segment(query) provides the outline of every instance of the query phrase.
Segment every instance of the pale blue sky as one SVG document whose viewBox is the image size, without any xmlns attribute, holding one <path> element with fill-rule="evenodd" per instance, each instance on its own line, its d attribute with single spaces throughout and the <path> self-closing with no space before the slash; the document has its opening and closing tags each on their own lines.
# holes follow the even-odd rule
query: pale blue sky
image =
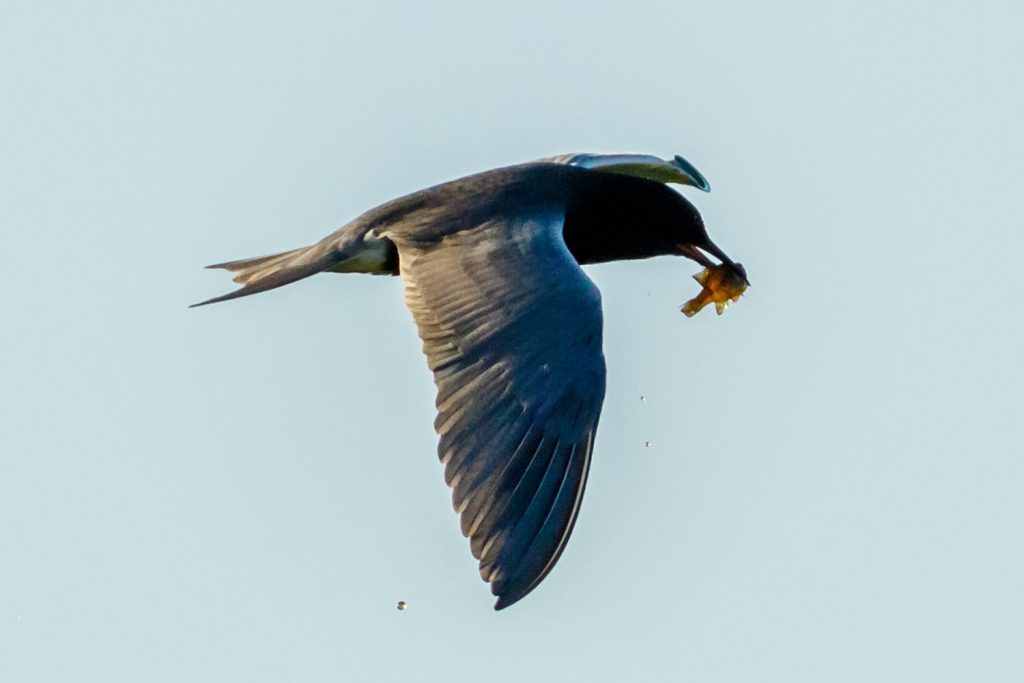
<svg viewBox="0 0 1024 683">
<path fill-rule="evenodd" d="M 1021 281 L 1022 45 L 1018 2 L 683 2 L 483 4 L 479 3 L 5 2 L 0 12 L 0 220 L 4 243 L 0 415 L 0 681 L 623 681 L 1019 681 L 1024 675 L 1024 546 Z M 202 265 L 305 245 L 385 199 L 471 172 L 573 150 L 683 153 L 711 180 L 712 194 L 691 193 L 718 244 L 747 265 L 754 287 L 724 316 L 682 317 L 677 306 L 696 292 L 693 263 L 676 258 L 591 268 L 604 296 L 608 389 L 587 496 L 574 536 L 554 573 L 522 603 L 497 614 L 458 528 L 435 454 L 432 384 L 397 279 L 326 275 L 247 300 L 188 311 L 188 304 L 228 290 L 229 278 Z"/>
</svg>

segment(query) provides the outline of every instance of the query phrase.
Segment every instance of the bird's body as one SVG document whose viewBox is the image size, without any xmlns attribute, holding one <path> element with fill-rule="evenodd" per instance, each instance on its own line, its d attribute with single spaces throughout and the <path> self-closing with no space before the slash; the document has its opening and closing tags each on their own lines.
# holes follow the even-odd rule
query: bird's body
<svg viewBox="0 0 1024 683">
<path fill-rule="evenodd" d="M 599 292 L 579 265 L 679 253 L 709 266 L 701 248 L 741 272 L 709 239 L 696 208 L 664 183 L 679 182 L 707 189 L 703 176 L 678 156 L 673 163 L 639 155 L 575 155 L 488 171 L 429 188 L 378 206 L 312 246 L 281 254 L 215 265 L 234 272 L 242 288 L 205 304 L 260 292 L 324 271 L 402 275 L 408 308 L 412 311 L 438 390 L 436 428 L 440 436 L 439 452 L 465 534 L 501 609 L 523 597 L 545 577 L 564 548 L 579 509 L 604 392 L 605 367 L 601 346 L 602 322 Z"/>
</svg>

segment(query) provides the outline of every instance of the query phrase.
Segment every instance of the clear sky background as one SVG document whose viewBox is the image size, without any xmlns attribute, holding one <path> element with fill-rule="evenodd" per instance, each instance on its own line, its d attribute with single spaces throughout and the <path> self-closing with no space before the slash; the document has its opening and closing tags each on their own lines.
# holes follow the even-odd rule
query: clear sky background
<svg viewBox="0 0 1024 683">
<path fill-rule="evenodd" d="M 3 681 L 717 681 L 1018 681 L 1024 678 L 1024 554 L 1021 251 L 1023 13 L 1011 2 L 256 3 L 7 2 L 0 8 L 0 228 L 3 232 L 0 397 L 0 676 Z M 718 243 L 747 266 L 754 287 L 724 316 L 682 317 L 677 306 L 696 293 L 693 262 L 670 258 L 590 268 L 603 292 L 609 384 L 587 496 L 573 538 L 553 574 L 524 601 L 499 614 L 458 529 L 435 453 L 432 383 L 397 279 L 329 274 L 247 300 L 189 311 L 187 304 L 230 290 L 229 277 L 201 266 L 309 244 L 381 201 L 467 173 L 574 150 L 683 154 L 711 179 L 711 195 L 689 191 Z"/>
</svg>

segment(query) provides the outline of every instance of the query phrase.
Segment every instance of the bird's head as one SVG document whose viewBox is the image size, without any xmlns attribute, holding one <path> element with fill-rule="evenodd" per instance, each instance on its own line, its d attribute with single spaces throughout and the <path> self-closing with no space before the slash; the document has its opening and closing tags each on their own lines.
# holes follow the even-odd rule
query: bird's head
<svg viewBox="0 0 1024 683">
<path fill-rule="evenodd" d="M 626 181 L 612 186 L 602 183 L 597 191 L 588 196 L 584 220 L 570 221 L 566 234 L 570 247 L 582 264 L 627 258 L 643 258 L 666 254 L 682 255 L 708 268 L 723 268 L 747 281 L 745 270 L 722 251 L 709 237 L 698 209 L 681 194 L 667 187 L 671 184 L 684 185 L 709 193 L 711 184 L 694 165 L 679 155 L 667 160 L 652 155 L 579 153 L 556 156 L 541 161 L 574 166 L 614 176 L 637 178 L 647 182 Z M 604 231 L 593 228 L 603 224 L 608 226 Z M 720 259 L 717 265 L 710 257 Z"/>
<path fill-rule="evenodd" d="M 710 184 L 701 172 L 682 156 L 676 155 L 670 161 L 647 155 L 586 155 L 587 159 L 580 164 L 604 172 L 633 176 L 668 184 L 679 184 L 694 187 L 704 192 L 710 192 Z M 707 268 L 725 267 L 730 273 L 741 278 L 749 286 L 749 280 L 742 264 L 736 263 L 709 238 L 699 211 L 687 200 L 679 194 L 679 219 L 675 224 L 678 236 L 676 247 L 679 254 L 693 260 Z M 716 265 L 707 255 L 715 256 L 721 263 Z"/>
</svg>

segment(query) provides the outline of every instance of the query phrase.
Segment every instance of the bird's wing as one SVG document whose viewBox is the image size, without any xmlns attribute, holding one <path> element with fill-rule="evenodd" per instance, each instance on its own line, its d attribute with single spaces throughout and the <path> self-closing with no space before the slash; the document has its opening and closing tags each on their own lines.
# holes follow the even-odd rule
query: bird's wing
<svg viewBox="0 0 1024 683">
<path fill-rule="evenodd" d="M 581 503 L 605 388 L 600 293 L 569 253 L 562 239 L 562 215 L 492 220 L 429 244 L 416 244 L 398 230 L 381 232 L 397 243 L 408 308 L 412 311 L 438 389 L 436 429 L 440 435 L 439 452 L 464 535 L 468 536 L 483 579 L 490 582 L 498 610 L 519 600 L 534 588 L 554 566 L 569 537 Z"/>
<path fill-rule="evenodd" d="M 611 154 L 591 153 L 570 153 L 547 158 L 539 161 L 576 166 L 603 172 L 634 176 L 667 184 L 672 183 L 692 186 L 705 192 L 710 192 L 710 186 L 707 180 L 694 165 L 678 154 L 670 161 L 646 154 L 616 153 Z"/>
</svg>

